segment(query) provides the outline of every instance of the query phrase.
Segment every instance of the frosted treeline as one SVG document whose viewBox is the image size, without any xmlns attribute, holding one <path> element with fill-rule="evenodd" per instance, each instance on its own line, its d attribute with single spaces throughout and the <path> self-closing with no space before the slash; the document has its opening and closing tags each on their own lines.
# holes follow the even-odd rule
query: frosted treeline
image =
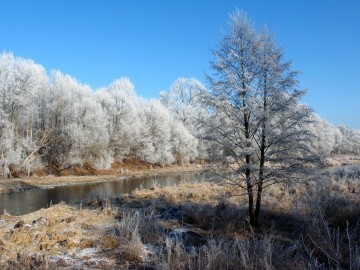
<svg viewBox="0 0 360 270">
<path fill-rule="evenodd" d="M 180 78 L 173 83 L 168 92 L 162 92 L 160 100 L 148 100 L 138 97 L 129 78 L 120 78 L 103 89 L 93 90 L 88 86 L 81 83 L 70 76 L 54 70 L 49 76 L 45 69 L 31 60 L 16 57 L 11 53 L 2 53 L 0 59 L 0 170 L 6 177 L 12 166 L 30 173 L 32 169 L 51 166 L 60 169 L 90 161 L 99 169 L 109 168 L 113 161 L 120 161 L 126 158 L 134 158 L 154 164 L 165 165 L 175 163 L 183 164 L 200 159 L 206 159 L 206 144 L 199 139 L 204 133 L 196 120 L 207 118 L 207 112 L 200 100 L 200 93 L 207 90 L 198 80 Z M 313 132 L 316 136 L 313 143 L 318 152 L 324 155 L 335 153 L 358 153 L 360 149 L 360 132 L 343 126 L 335 127 L 314 114 Z"/>
<path fill-rule="evenodd" d="M 30 171 L 34 168 L 50 166 L 54 166 L 58 169 L 64 168 L 87 161 L 93 163 L 96 167 L 101 169 L 109 167 L 113 161 L 120 161 L 125 158 L 136 158 L 150 163 L 164 165 L 174 163 L 187 163 L 195 160 L 198 156 L 198 141 L 192 133 L 158 100 L 145 100 L 136 95 L 133 85 L 128 78 L 122 78 L 115 81 L 105 88 L 95 91 L 73 78 L 58 71 L 54 71 L 48 76 L 45 69 L 31 60 L 19 58 L 10 53 L 3 53 L 0 58 L 0 169 L 5 174 L 14 166 Z"/>
<path fill-rule="evenodd" d="M 314 135 L 313 141 L 311 142 L 313 146 L 321 157 L 326 157 L 332 154 L 352 154 L 356 155 L 360 154 L 360 130 L 355 130 L 343 125 L 335 126 L 331 124 L 317 115 L 313 113 L 312 118 L 311 129 Z"/>
</svg>

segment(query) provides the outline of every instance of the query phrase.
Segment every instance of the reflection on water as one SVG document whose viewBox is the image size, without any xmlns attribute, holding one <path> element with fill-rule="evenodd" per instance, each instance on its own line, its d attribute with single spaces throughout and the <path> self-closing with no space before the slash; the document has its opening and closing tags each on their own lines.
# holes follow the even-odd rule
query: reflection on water
<svg viewBox="0 0 360 270">
<path fill-rule="evenodd" d="M 51 204 L 55 204 L 63 201 L 67 203 L 74 202 L 86 201 L 91 198 L 96 197 L 106 198 L 132 192 L 137 188 L 141 188 L 148 189 L 155 186 L 160 187 L 176 185 L 182 182 L 197 182 L 201 181 L 203 176 L 199 173 L 184 173 L 182 174 L 174 174 L 137 178 L 130 178 L 113 181 L 110 181 L 98 183 L 63 186 L 56 187 L 52 189 L 27 191 L 23 192 L 7 194 L 0 194 L 0 213 L 2 213 L 5 208 L 11 215 L 21 215 L 35 211 L 39 209 L 47 207 Z"/>
</svg>

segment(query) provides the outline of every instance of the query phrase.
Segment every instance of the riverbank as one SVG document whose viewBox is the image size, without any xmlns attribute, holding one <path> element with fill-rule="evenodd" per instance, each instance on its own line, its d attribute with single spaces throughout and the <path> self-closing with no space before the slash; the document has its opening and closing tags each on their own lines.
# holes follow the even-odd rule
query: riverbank
<svg viewBox="0 0 360 270">
<path fill-rule="evenodd" d="M 25 178 L 15 178 L 4 180 L 0 180 L 0 193 L 4 193 L 19 192 L 29 190 L 51 188 L 58 186 L 79 184 L 100 182 L 117 180 L 121 178 L 140 177 L 176 173 L 203 171 L 204 166 L 199 164 L 190 164 L 185 166 L 174 165 L 163 167 L 128 166 L 124 167 L 119 166 L 115 169 L 99 172 L 99 174 L 78 176 L 74 175 L 63 175 L 57 176 L 53 175 L 39 176 L 33 176 Z"/>
<path fill-rule="evenodd" d="M 136 160 L 130 160 L 132 159 L 121 162 L 114 162 L 109 170 L 96 170 L 88 163 L 59 171 L 55 174 L 47 174 L 41 170 L 29 177 L 21 177 L 4 180 L 0 180 L 0 193 L 8 193 L 19 192 L 29 190 L 52 188 L 58 186 L 70 185 L 77 184 L 92 183 L 117 180 L 122 177 L 126 178 L 133 177 L 138 177 L 155 175 L 172 173 L 191 172 L 204 170 L 205 165 L 201 164 L 175 165 L 164 166 L 152 165 Z M 360 157 L 356 156 L 342 155 L 334 155 L 325 159 L 325 164 L 330 167 L 335 167 L 351 165 L 360 165 Z"/>
<path fill-rule="evenodd" d="M 4 213 L 0 218 L 0 266 L 4 269 L 206 269 L 318 269 L 332 268 L 355 269 L 360 268 L 359 240 L 359 227 L 355 225 L 360 219 L 359 180 L 327 176 L 322 179 L 310 179 L 303 185 L 295 184 L 271 186 L 264 193 L 263 210 L 258 228 L 252 228 L 248 225 L 246 198 L 236 196 L 229 185 L 205 182 L 192 184 L 184 183 L 176 187 L 153 188 L 152 190 L 137 190 L 131 194 L 122 195 L 108 200 L 95 199 L 80 205 L 59 204 L 22 216 L 15 217 Z M 338 245 L 334 254 L 334 245 Z M 334 259 L 329 261 L 328 256 Z"/>
<path fill-rule="evenodd" d="M 360 165 L 360 157 L 358 154 L 357 156 L 353 155 L 342 155 L 338 154 L 336 155 L 332 155 L 329 157 L 325 158 L 325 164 L 330 167 L 346 166 L 353 165 Z"/>
</svg>

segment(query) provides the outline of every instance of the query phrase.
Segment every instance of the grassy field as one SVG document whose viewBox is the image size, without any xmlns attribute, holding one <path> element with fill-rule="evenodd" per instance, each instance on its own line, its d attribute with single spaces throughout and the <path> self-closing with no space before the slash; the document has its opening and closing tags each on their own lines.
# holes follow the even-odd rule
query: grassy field
<svg viewBox="0 0 360 270">
<path fill-rule="evenodd" d="M 0 233 L 0 264 L 3 269 L 257 269 L 360 269 L 360 182 L 359 167 L 346 170 L 334 170 L 310 177 L 301 183 L 274 186 L 266 190 L 264 197 L 264 206 L 259 227 L 253 228 L 248 225 L 246 198 L 234 196 L 229 186 L 217 183 L 182 184 L 176 187 L 159 188 L 155 186 L 150 190 L 138 190 L 133 193 L 106 200 L 93 199 L 82 205 L 71 205 L 59 204 L 24 216 L 14 217 L 5 213 L 1 216 Z"/>
</svg>

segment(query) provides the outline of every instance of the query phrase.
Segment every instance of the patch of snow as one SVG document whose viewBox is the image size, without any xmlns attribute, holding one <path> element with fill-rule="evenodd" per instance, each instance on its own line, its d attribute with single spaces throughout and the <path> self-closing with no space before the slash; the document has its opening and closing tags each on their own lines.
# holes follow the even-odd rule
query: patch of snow
<svg viewBox="0 0 360 270">
<path fill-rule="evenodd" d="M 80 252 L 76 254 L 76 257 L 79 257 L 77 258 L 81 257 L 90 256 L 95 254 L 100 250 L 97 248 L 86 248 L 80 251 Z"/>
<path fill-rule="evenodd" d="M 189 230 L 185 228 L 177 228 L 179 229 L 174 229 L 173 231 L 169 233 L 169 237 L 176 240 L 184 240 L 184 238 L 188 232 Z"/>
<path fill-rule="evenodd" d="M 144 247 L 146 251 L 146 253 L 155 254 L 160 254 L 161 252 L 161 248 L 153 245 L 151 244 L 144 244 Z"/>
</svg>

